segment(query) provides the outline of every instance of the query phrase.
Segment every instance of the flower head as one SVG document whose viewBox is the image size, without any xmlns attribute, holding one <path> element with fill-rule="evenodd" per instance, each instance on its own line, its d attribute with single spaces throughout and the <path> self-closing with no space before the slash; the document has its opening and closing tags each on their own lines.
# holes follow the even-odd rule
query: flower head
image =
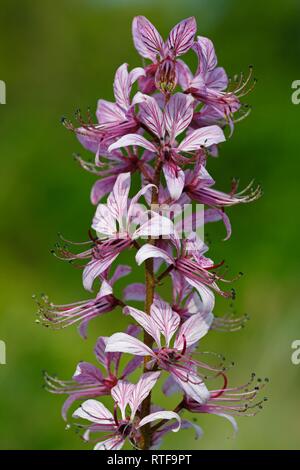
<svg viewBox="0 0 300 470">
<path fill-rule="evenodd" d="M 224 141 L 225 137 L 223 131 L 217 126 L 209 126 L 190 132 L 184 140 L 178 145 L 176 141 L 177 136 L 186 130 L 192 120 L 193 114 L 193 99 L 182 93 L 176 93 L 169 100 L 163 112 L 160 108 L 155 98 L 140 94 L 137 99 L 140 104 L 140 119 L 155 138 L 155 143 L 151 142 L 145 138 L 138 134 L 129 134 L 122 137 L 109 147 L 110 151 L 131 145 L 141 147 L 155 153 L 163 165 L 163 170 L 169 192 L 172 199 L 176 201 L 180 196 L 185 184 L 185 175 L 183 170 L 181 169 L 180 164 L 192 162 L 189 158 L 182 155 L 191 153 Z"/>
<path fill-rule="evenodd" d="M 156 343 L 157 348 L 151 349 L 139 340 L 125 333 L 116 333 L 110 337 L 107 343 L 106 351 L 113 352 L 119 351 L 143 356 L 147 355 L 151 356 L 151 367 L 155 364 L 161 369 L 168 371 L 188 396 L 192 397 L 197 401 L 201 403 L 205 403 L 209 397 L 209 393 L 202 379 L 197 374 L 194 367 L 198 365 L 191 357 L 189 353 L 191 347 L 195 345 L 209 330 L 213 318 L 212 314 L 205 319 L 199 314 L 194 315 L 180 325 L 180 316 L 175 312 L 171 308 L 168 304 L 160 299 L 156 299 L 152 305 L 151 309 L 150 316 L 144 312 L 135 308 L 125 306 L 124 313 L 129 314 L 146 330 Z M 175 334 L 175 338 L 172 346 L 171 340 Z M 164 336 L 164 344 L 162 343 L 161 336 Z"/>
<path fill-rule="evenodd" d="M 84 436 L 88 441 L 91 433 L 107 432 L 108 434 L 105 439 L 96 443 L 94 450 L 118 450 L 122 448 L 127 439 L 138 449 L 141 437 L 140 429 L 145 425 L 154 421 L 164 419 L 176 419 L 179 425 L 173 431 L 175 432 L 179 430 L 181 421 L 179 415 L 170 411 L 160 411 L 152 413 L 140 419 L 137 414 L 141 404 L 148 395 L 160 376 L 160 372 L 150 372 L 143 375 L 136 385 L 125 381 L 119 381 L 117 385 L 111 389 L 111 394 L 115 403 L 113 415 L 101 402 L 93 400 L 87 400 L 74 412 L 73 417 L 85 419 L 93 423 L 87 430 Z M 121 414 L 119 419 L 117 409 L 119 409 Z M 130 408 L 130 414 L 126 412 L 127 408 Z"/>
<path fill-rule="evenodd" d="M 161 235 L 168 236 L 172 234 L 173 230 L 172 222 L 168 219 L 158 214 L 151 214 L 143 212 L 138 204 L 138 199 L 154 185 L 150 184 L 141 189 L 129 203 L 128 199 L 130 187 L 130 173 L 126 173 L 118 176 L 117 180 L 112 191 L 107 200 L 107 204 L 99 204 L 93 221 L 92 228 L 97 232 L 98 236 L 95 247 L 93 251 L 92 260 L 88 263 L 83 272 L 83 282 L 84 286 L 87 290 L 91 290 L 94 279 L 106 270 L 118 256 L 120 252 L 128 248 L 140 237 L 145 237 L 149 236 L 156 237 Z M 137 223 L 139 227 L 133 231 L 132 226 Z"/>
<path fill-rule="evenodd" d="M 171 31 L 166 42 L 164 42 L 161 36 L 153 24 L 145 16 L 138 16 L 133 19 L 132 29 L 134 44 L 137 50 L 142 57 L 151 60 L 152 64 L 145 68 L 146 76 L 140 79 L 140 88 L 145 93 L 150 93 L 154 91 L 156 87 L 164 93 L 168 94 L 173 91 L 177 83 L 178 78 L 177 63 L 177 58 L 187 52 L 194 45 L 194 37 L 196 33 L 196 22 L 194 17 L 187 18 L 176 25 Z"/>
</svg>

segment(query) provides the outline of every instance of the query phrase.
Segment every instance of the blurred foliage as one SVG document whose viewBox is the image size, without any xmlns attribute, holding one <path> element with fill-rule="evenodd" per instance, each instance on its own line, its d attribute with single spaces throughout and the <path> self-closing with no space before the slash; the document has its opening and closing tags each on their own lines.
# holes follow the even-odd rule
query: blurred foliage
<svg viewBox="0 0 300 470">
<path fill-rule="evenodd" d="M 165 36 L 171 27 L 182 18 L 194 15 L 198 23 L 198 34 L 209 36 L 215 43 L 220 65 L 224 65 L 230 76 L 247 68 L 253 62 L 258 82 L 255 91 L 247 98 L 253 109 L 250 118 L 236 126 L 233 138 L 222 146 L 220 158 L 209 161 L 209 168 L 221 189 L 229 188 L 231 176 L 238 176 L 243 187 L 254 177 L 264 187 L 264 197 L 252 205 L 234 208 L 230 211 L 234 234 L 229 242 L 223 243 L 224 228 L 215 224 L 208 229 L 212 245 L 210 254 L 216 260 L 225 258 L 232 274 L 244 270 L 245 275 L 236 286 L 238 294 L 234 308 L 239 313 L 249 312 L 251 320 L 242 332 L 235 334 L 212 333 L 203 342 L 203 349 L 221 352 L 236 363 L 230 374 L 231 385 L 237 385 L 246 381 L 253 370 L 271 380 L 266 390 L 269 400 L 263 410 L 254 418 L 239 418 L 239 435 L 234 439 L 229 424 L 218 417 L 199 415 L 198 422 L 206 432 L 200 441 L 195 442 L 189 430 L 166 438 L 164 448 L 199 449 L 254 449 L 299 448 L 299 402 L 300 368 L 291 364 L 291 342 L 300 337 L 299 296 L 299 262 L 298 255 L 299 219 L 296 213 L 299 184 L 299 108 L 291 103 L 291 82 L 299 78 L 300 35 L 299 31 L 300 7 L 298 0 L 241 2 L 237 0 L 136 1 L 64 0 L 54 2 L 49 0 L 2 0 L 0 8 L 0 78 L 7 83 L 7 105 L 0 106 L 1 202 L 1 293 L 0 338 L 7 342 L 7 366 L 0 366 L 0 447 L 4 449 L 62 449 L 89 448 L 71 430 L 67 431 L 59 413 L 63 398 L 47 394 L 42 387 L 42 369 L 69 379 L 79 360 L 94 360 L 92 352 L 98 334 L 109 334 L 124 323 L 118 313 L 106 316 L 91 323 L 87 342 L 80 339 L 75 328 L 54 332 L 35 324 L 35 306 L 30 295 L 46 291 L 55 302 L 62 303 L 85 298 L 79 271 L 53 258 L 49 253 L 60 230 L 68 239 L 85 240 L 94 209 L 89 202 L 89 192 L 94 177 L 84 173 L 72 159 L 72 152 L 81 152 L 88 157 L 74 137 L 60 125 L 60 116 L 71 116 L 77 108 L 95 107 L 97 98 L 112 99 L 112 79 L 117 66 L 126 61 L 133 67 L 141 63 L 131 40 L 131 20 L 137 14 L 145 14 Z M 220 301 L 215 312 L 222 314 L 228 306 Z"/>
</svg>

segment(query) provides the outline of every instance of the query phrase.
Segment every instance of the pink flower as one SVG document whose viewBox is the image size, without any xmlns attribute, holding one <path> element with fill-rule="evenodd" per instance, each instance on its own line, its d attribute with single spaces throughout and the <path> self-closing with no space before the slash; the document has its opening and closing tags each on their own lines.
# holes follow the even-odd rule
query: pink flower
<svg viewBox="0 0 300 470">
<path fill-rule="evenodd" d="M 204 310 L 211 312 L 214 307 L 214 296 L 211 289 L 224 297 L 234 297 L 234 291 L 229 292 L 221 290 L 216 281 L 229 282 L 220 275 L 216 274 L 213 270 L 218 269 L 223 263 L 217 265 L 210 259 L 203 255 L 208 249 L 206 245 L 199 239 L 195 233 L 191 233 L 188 239 L 182 240 L 181 244 L 179 239 L 174 239 L 176 244 L 176 256 L 171 255 L 167 250 L 148 244 L 143 245 L 136 254 L 137 265 L 141 265 L 147 258 L 161 258 L 176 271 L 182 274 L 187 283 L 196 288 L 201 298 L 204 305 Z"/>
<path fill-rule="evenodd" d="M 198 364 L 190 356 L 189 349 L 197 343 L 209 330 L 213 318 L 212 314 L 205 319 L 199 314 L 194 315 L 186 321 L 180 327 L 180 316 L 175 312 L 171 308 L 167 303 L 160 299 L 156 299 L 152 305 L 150 316 L 142 311 L 132 307 L 124 307 L 124 313 L 129 314 L 151 335 L 157 345 L 157 349 L 151 349 L 139 340 L 125 333 L 117 333 L 112 335 L 107 341 L 106 351 L 111 352 L 125 352 L 140 356 L 152 356 L 151 366 L 156 365 L 161 369 L 168 371 L 174 379 L 184 391 L 189 396 L 200 403 L 205 403 L 209 397 L 209 393 L 203 381 L 197 374 L 194 367 Z M 173 346 L 170 345 L 174 334 L 175 336 Z M 164 345 L 161 340 L 161 334 L 164 338 L 165 342 Z"/>
<path fill-rule="evenodd" d="M 88 420 L 88 425 L 78 423 L 78 429 L 85 429 L 83 439 L 96 443 L 95 449 L 119 450 L 127 440 L 137 450 L 157 449 L 165 433 L 193 427 L 198 438 L 202 433 L 201 428 L 178 415 L 186 412 L 215 414 L 227 418 L 236 430 L 235 415 L 254 415 L 262 403 L 255 400 L 259 385 L 228 388 L 224 356 L 197 350 L 198 343 L 210 330 L 237 331 L 243 326 L 246 318 L 217 317 L 215 313 L 215 292 L 226 298 L 234 298 L 234 291 L 223 290 L 220 284 L 229 282 L 223 271 L 223 261 L 216 264 L 206 256 L 207 247 L 199 236 L 209 222 L 223 221 L 226 229 L 226 241 L 231 235 L 231 225 L 226 211 L 227 207 L 252 201 L 260 196 L 260 189 L 250 185 L 243 191 L 237 192 L 238 184 L 234 180 L 229 194 L 215 189 L 215 182 L 206 169 L 207 155 L 218 156 L 219 144 L 225 141 L 224 129 L 228 123 L 232 132 L 234 123 L 244 118 L 249 113 L 239 100 L 252 89 L 252 67 L 247 78 L 238 77 L 229 82 L 225 70 L 218 66 L 214 45 L 208 38 L 198 36 L 195 42 L 196 22 L 194 17 L 187 18 L 174 27 L 165 41 L 150 21 L 143 16 L 136 16 L 132 25 L 133 40 L 138 53 L 150 63 L 129 71 L 126 62 L 117 68 L 113 84 L 114 101 L 98 100 L 95 124 L 88 110 L 85 120 L 79 110 L 76 114 L 79 124 L 77 128 L 64 119 L 65 126 L 75 132 L 82 145 L 95 154 L 95 161 L 91 163 L 77 156 L 80 166 L 98 178 L 91 191 L 91 200 L 97 207 L 87 241 L 76 243 L 63 239 L 64 245 L 58 244 L 54 253 L 58 258 L 68 261 L 83 271 L 82 280 L 85 289 L 92 292 L 95 281 L 101 285 L 97 297 L 63 305 L 55 305 L 44 296 L 39 304 L 39 314 L 43 324 L 56 329 L 79 323 L 79 333 L 86 339 L 89 320 L 121 308 L 139 324 L 106 337 L 100 335 L 94 351 L 102 369 L 88 362 L 80 362 L 71 380 L 62 380 L 45 374 L 47 389 L 52 393 L 68 395 L 61 411 L 65 420 L 70 406 L 77 400 L 89 398 L 74 413 L 73 417 Z M 137 266 L 145 262 L 144 271 L 137 281 L 144 277 L 146 282 L 128 282 L 120 297 L 115 294 L 114 283 L 131 272 L 131 267 L 118 265 L 111 276 L 110 269 L 123 251 L 129 255 L 134 252 Z M 178 391 L 181 397 L 171 412 L 154 405 L 151 391 L 163 371 L 167 377 L 161 389 L 166 396 Z M 156 289 L 167 277 L 171 278 L 173 293 L 171 304 L 166 303 Z M 191 49 L 197 54 L 198 65 L 194 75 L 181 57 Z M 113 398 L 113 413 L 93 397 L 108 395 Z M 138 173 L 141 190 L 130 196 L 131 176 Z M 143 363 L 143 369 L 136 384 L 128 382 L 127 377 Z M 224 382 L 220 388 L 208 389 L 209 378 L 223 378 Z M 208 354 L 219 364 L 211 365 L 197 358 Z M 125 304 L 129 301 L 145 302 L 142 310 Z M 123 352 L 134 355 L 123 368 Z M 138 92 L 132 90 L 137 81 Z M 143 339 L 136 337 L 141 331 Z"/>
<path fill-rule="evenodd" d="M 170 220 L 157 214 L 151 214 L 141 210 L 137 203 L 140 197 L 151 188 L 155 185 L 148 184 L 135 195 L 129 203 L 128 199 L 130 187 L 130 173 L 126 173 L 118 176 L 113 189 L 107 200 L 106 204 L 99 204 L 93 221 L 92 228 L 98 233 L 98 238 L 95 242 L 95 246 L 92 252 L 92 259 L 85 267 L 83 273 L 83 285 L 88 290 L 92 290 L 93 281 L 108 268 L 123 250 L 127 249 L 140 237 L 157 237 L 161 235 L 168 236 L 173 233 L 173 225 Z M 139 225 L 139 228 L 132 230 L 133 224 Z M 142 223 L 141 224 L 141 220 L 146 220 Z"/>
<path fill-rule="evenodd" d="M 228 194 L 211 188 L 215 183 L 213 179 L 202 164 L 198 164 L 193 170 L 187 170 L 185 174 L 185 184 L 184 191 L 190 198 L 200 203 L 210 206 L 214 206 L 227 207 L 242 203 L 248 203 L 253 201 L 260 197 L 261 193 L 260 186 L 252 190 L 252 183 L 242 191 L 240 193 L 236 193 L 237 189 L 238 183 L 234 181 L 231 193 Z"/>
<path fill-rule="evenodd" d="M 45 377 L 46 387 L 49 392 L 56 394 L 67 394 L 69 395 L 62 408 L 62 415 L 65 420 L 67 419 L 67 412 L 74 401 L 84 398 L 88 398 L 104 395 L 110 395 L 112 388 L 121 380 L 125 379 L 129 375 L 141 364 L 143 357 L 135 357 L 126 365 L 121 374 L 119 373 L 121 353 L 106 353 L 105 348 L 108 337 L 99 337 L 94 350 L 95 355 L 98 361 L 106 371 L 104 376 L 99 368 L 87 362 L 81 362 L 77 365 L 76 370 L 71 380 L 64 381 L 45 373 Z M 128 334 L 135 335 L 139 334 L 140 328 L 134 325 L 130 325 L 127 330 Z"/>
<path fill-rule="evenodd" d="M 176 419 L 179 425 L 173 431 L 175 432 L 179 430 L 181 424 L 181 420 L 178 414 L 170 411 L 160 411 L 149 414 L 142 419 L 138 417 L 137 413 L 143 400 L 147 397 L 159 378 L 161 372 L 150 372 L 143 375 L 136 385 L 125 381 L 119 381 L 117 385 L 111 389 L 111 394 L 115 403 L 113 415 L 101 402 L 94 400 L 87 400 L 74 412 L 73 417 L 85 419 L 93 423 L 86 431 L 84 437 L 87 441 L 92 433 L 107 432 L 108 434 L 105 439 L 97 443 L 94 448 L 96 450 L 117 450 L 121 449 L 127 439 L 133 444 L 135 448 L 139 448 L 139 441 L 141 437 L 140 430 L 145 424 L 158 420 L 165 420 Z M 118 417 L 117 409 L 118 407 L 121 413 L 121 418 Z M 130 414 L 128 415 L 126 411 L 129 406 Z"/>
<path fill-rule="evenodd" d="M 88 162 L 77 155 L 76 158 L 82 168 L 87 171 L 99 177 L 92 187 L 90 197 L 93 204 L 98 204 L 102 198 L 111 192 L 119 174 L 129 172 L 132 174 L 138 171 L 143 171 L 146 175 L 151 172 L 152 168 L 149 164 L 149 161 L 153 159 L 153 154 L 150 152 L 144 152 L 140 158 L 136 152 L 130 152 L 128 148 L 126 156 L 119 150 L 114 151 L 110 153 L 106 150 L 101 150 L 101 159 L 96 157 L 96 164 Z"/>
<path fill-rule="evenodd" d="M 112 151 L 119 148 L 131 145 L 141 147 L 155 153 L 159 159 L 163 162 L 163 170 L 169 192 L 172 199 L 177 200 L 180 196 L 184 187 L 185 181 L 185 175 L 179 164 L 186 163 L 190 163 L 189 159 L 181 155 L 181 153 L 188 153 L 199 150 L 203 147 L 209 147 L 224 141 L 225 137 L 223 131 L 217 126 L 210 126 L 195 130 L 189 133 L 178 146 L 175 138 L 188 128 L 193 116 L 193 99 L 190 97 L 181 93 L 177 93 L 171 97 L 166 106 L 163 113 L 154 97 L 141 94 L 137 96 L 137 101 L 140 102 L 140 113 L 139 118 L 158 142 L 154 144 L 139 134 L 129 134 L 122 137 L 110 146 L 108 150 Z"/>
<path fill-rule="evenodd" d="M 217 58 L 212 41 L 204 37 L 198 36 L 193 48 L 197 55 L 198 59 L 198 67 L 194 77 L 189 68 L 184 62 L 180 62 L 179 67 L 179 81 L 184 91 L 193 95 L 196 99 L 205 104 L 210 106 L 220 112 L 223 117 L 227 119 L 234 113 L 239 110 L 241 105 L 236 95 L 232 92 L 226 92 L 228 85 L 228 79 L 225 70 L 221 67 L 217 67 Z M 243 91 L 243 87 L 239 90 L 235 92 Z"/>
<path fill-rule="evenodd" d="M 213 414 L 227 419 L 232 425 L 235 433 L 239 430 L 236 422 L 235 417 L 243 416 L 245 417 L 254 416 L 262 407 L 263 402 L 267 401 L 267 397 L 257 401 L 257 395 L 264 387 L 268 382 L 267 378 L 263 381 L 259 378 L 254 386 L 253 383 L 255 376 L 253 373 L 251 378 L 247 383 L 240 386 L 229 388 L 227 385 L 227 377 L 223 374 L 224 380 L 224 384 L 222 388 L 211 391 L 209 400 L 203 405 L 188 397 L 184 397 L 184 403 L 183 407 L 187 410 L 193 413 L 204 413 Z M 171 394 L 174 390 L 174 387 L 172 391 L 170 388 Z"/>
<path fill-rule="evenodd" d="M 96 160 L 100 153 L 107 149 L 108 144 L 113 139 L 122 135 L 138 130 L 139 124 L 134 115 L 134 106 L 131 102 L 130 97 L 132 86 L 137 79 L 145 74 L 143 68 L 137 67 L 128 73 L 128 64 L 124 63 L 116 71 L 113 88 L 115 97 L 115 104 L 106 100 L 99 99 L 96 114 L 98 120 L 98 124 L 94 124 L 90 119 L 86 124 L 78 113 L 78 117 L 81 125 L 77 130 L 68 122 L 64 120 L 65 126 L 76 132 L 79 140 L 84 147 L 96 154 Z"/>
<path fill-rule="evenodd" d="M 54 329 L 64 328 L 75 324 L 80 323 L 78 330 L 81 336 L 85 339 L 87 338 L 87 328 L 90 321 L 95 318 L 109 312 L 113 311 L 121 303 L 113 294 L 113 287 L 116 281 L 127 275 L 131 272 L 131 267 L 124 265 L 119 265 L 116 269 L 110 280 L 106 280 L 105 276 L 99 277 L 102 281 L 101 287 L 95 299 L 90 299 L 62 305 L 58 305 L 51 303 L 46 295 L 38 302 L 39 310 L 39 320 L 45 326 Z"/>
<path fill-rule="evenodd" d="M 145 68 L 146 74 L 146 78 L 142 77 L 139 82 L 141 90 L 145 93 L 152 93 L 157 86 L 163 93 L 171 93 L 177 84 L 177 65 L 176 58 L 186 53 L 193 45 L 197 27 L 196 22 L 194 17 L 187 18 L 176 25 L 171 31 L 166 42 L 164 42 L 161 36 L 151 22 L 143 16 L 138 16 L 133 19 L 132 29 L 134 44 L 137 50 L 141 56 L 152 61 L 152 64 Z"/>
</svg>

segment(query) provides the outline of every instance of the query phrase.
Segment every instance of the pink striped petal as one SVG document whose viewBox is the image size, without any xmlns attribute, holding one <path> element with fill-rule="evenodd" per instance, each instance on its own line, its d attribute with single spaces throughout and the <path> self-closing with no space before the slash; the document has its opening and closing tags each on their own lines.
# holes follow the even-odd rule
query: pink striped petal
<svg viewBox="0 0 300 470">
<path fill-rule="evenodd" d="M 132 70 L 129 74 L 129 86 L 132 87 L 133 83 L 141 77 L 144 76 L 146 76 L 146 74 L 145 70 L 141 67 L 137 67 L 133 69 Z"/>
<path fill-rule="evenodd" d="M 224 133 L 219 126 L 213 125 L 214 126 L 209 126 L 201 128 L 191 132 L 180 144 L 177 149 L 179 151 L 183 151 L 187 152 L 197 150 L 203 147 L 209 147 L 214 144 L 217 144 L 226 140 Z"/>
<path fill-rule="evenodd" d="M 222 91 L 226 89 L 228 86 L 228 78 L 224 68 L 220 67 L 218 67 L 212 71 L 209 75 L 206 81 L 206 86 L 210 88 L 218 91 Z"/>
<path fill-rule="evenodd" d="M 134 98 L 134 102 L 140 104 L 139 108 L 140 112 L 139 118 L 146 127 L 161 139 L 164 136 L 165 132 L 164 118 L 161 110 L 155 98 L 141 93 L 137 93 Z"/>
<path fill-rule="evenodd" d="M 151 307 L 151 318 L 155 324 L 158 335 L 162 334 L 165 338 L 166 342 L 166 346 L 168 347 L 171 339 L 175 332 L 178 328 L 180 323 L 180 317 L 177 313 L 173 311 L 169 304 L 158 298 L 159 299 L 155 299 Z"/>
<path fill-rule="evenodd" d="M 133 390 L 134 385 L 130 383 L 122 380 L 119 380 L 117 384 L 112 388 L 111 393 L 112 397 L 117 404 L 121 412 L 122 418 L 124 421 L 126 418 L 126 413 L 125 415 L 126 407 L 129 402 L 130 397 Z"/>
<path fill-rule="evenodd" d="M 103 259 L 90 261 L 85 267 L 83 271 L 83 285 L 86 290 L 92 291 L 93 281 L 108 268 L 118 256 L 118 252 L 117 254 L 113 254 Z"/>
<path fill-rule="evenodd" d="M 110 284 L 113 286 L 118 280 L 126 276 L 132 272 L 132 268 L 130 266 L 126 265 L 118 265 L 115 270 L 110 280 Z"/>
<path fill-rule="evenodd" d="M 217 57 L 215 51 L 214 46 L 211 40 L 205 37 L 198 36 L 193 48 L 196 53 L 198 57 L 199 63 L 198 68 L 196 74 L 201 74 L 203 75 L 207 73 L 212 71 L 217 65 Z"/>
<path fill-rule="evenodd" d="M 171 142 L 175 140 L 176 136 L 181 133 L 187 128 L 191 121 L 193 116 L 193 104 L 194 100 L 192 96 L 181 93 L 177 93 L 171 97 L 165 109 L 165 122 L 166 128 L 170 136 Z"/>
<path fill-rule="evenodd" d="M 230 220 L 226 213 L 223 210 L 219 209 L 206 209 L 204 215 L 204 219 L 205 223 L 214 222 L 221 220 L 222 220 L 225 226 L 226 232 L 226 236 L 224 239 L 225 241 L 229 239 L 231 236 L 232 231 L 231 226 Z"/>
<path fill-rule="evenodd" d="M 197 27 L 195 17 L 191 17 L 183 20 L 179 23 L 171 30 L 167 43 L 168 48 L 173 52 L 174 56 L 179 56 L 187 52 L 192 46 L 194 42 L 194 37 L 196 33 Z"/>
<path fill-rule="evenodd" d="M 206 335 L 210 328 L 214 317 L 210 314 L 204 321 L 204 319 L 201 313 L 193 315 L 181 325 L 181 326 L 175 340 L 174 347 L 179 350 L 182 350 L 184 346 L 189 347 L 198 342 L 202 337 Z"/>
<path fill-rule="evenodd" d="M 210 394 L 206 386 L 202 380 L 195 374 L 183 371 L 179 367 L 177 370 L 174 366 L 174 372 L 170 371 L 174 379 L 187 395 L 192 398 L 199 403 L 202 404 L 206 403 L 210 397 Z"/>
<path fill-rule="evenodd" d="M 92 224 L 92 228 L 96 231 L 99 238 L 103 238 L 103 235 L 107 237 L 107 236 L 112 237 L 116 234 L 117 230 L 116 222 L 116 218 L 115 216 L 107 205 L 100 203 L 97 207 L 96 212 Z"/>
<path fill-rule="evenodd" d="M 183 170 L 177 165 L 171 162 L 166 162 L 163 166 L 163 172 L 165 177 L 168 190 L 173 201 L 177 201 L 180 197 L 182 193 L 185 183 L 185 174 Z"/>
<path fill-rule="evenodd" d="M 127 173 L 123 173 L 118 176 L 115 184 L 112 191 L 109 196 L 107 200 L 107 206 L 112 215 L 119 223 L 119 229 L 123 228 L 124 220 L 127 216 L 127 210 L 129 190 L 130 190 L 131 176 L 129 172 Z"/>
<path fill-rule="evenodd" d="M 106 352 L 121 352 L 128 353 L 141 356 L 154 355 L 153 351 L 141 341 L 125 333 L 115 333 L 108 339 L 106 347 Z"/>
<path fill-rule="evenodd" d="M 152 389 L 155 385 L 160 375 L 160 372 L 150 372 L 148 373 L 144 373 L 136 385 L 133 385 L 129 399 L 129 404 L 131 408 L 132 413 L 131 414 L 131 419 L 133 419 L 136 413 L 136 412 L 140 405 L 149 394 Z"/>
<path fill-rule="evenodd" d="M 126 118 L 124 111 L 115 103 L 110 102 L 106 100 L 100 99 L 98 101 L 96 114 L 99 124 L 103 124 L 121 122 Z"/>
<path fill-rule="evenodd" d="M 134 145 L 139 146 L 146 149 L 151 151 L 152 152 L 157 152 L 157 148 L 149 141 L 142 136 L 138 134 L 127 134 L 119 139 L 114 143 L 109 146 L 108 151 L 111 152 L 112 150 L 128 146 Z"/>
<path fill-rule="evenodd" d="M 143 57 L 148 58 L 154 61 L 156 60 L 156 55 L 161 52 L 163 44 L 162 38 L 154 26 L 146 17 L 142 16 L 138 16 L 134 18 L 132 27 L 133 37 L 134 43 L 137 50 Z"/>
<path fill-rule="evenodd" d="M 127 306 L 123 309 L 123 313 L 127 315 L 131 315 L 143 328 L 145 330 L 148 332 L 160 347 L 161 347 L 160 338 L 160 332 L 157 328 L 156 324 L 153 321 L 151 317 L 144 312 L 140 310 L 133 307 Z"/>
<path fill-rule="evenodd" d="M 178 82 L 184 91 L 190 88 L 190 85 L 192 81 L 193 77 L 193 75 L 190 69 L 186 63 L 179 59 L 176 64 L 176 68 L 178 76 Z"/>
<path fill-rule="evenodd" d="M 130 103 L 129 94 L 130 90 L 129 81 L 128 68 L 128 64 L 124 63 L 118 68 L 116 72 L 113 86 L 116 102 L 120 107 L 126 111 L 129 107 Z"/>
</svg>

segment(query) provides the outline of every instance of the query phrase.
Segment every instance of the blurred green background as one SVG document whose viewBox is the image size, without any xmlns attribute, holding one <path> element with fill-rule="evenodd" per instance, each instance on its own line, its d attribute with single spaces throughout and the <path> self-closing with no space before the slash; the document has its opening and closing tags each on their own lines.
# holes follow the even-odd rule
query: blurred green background
<svg viewBox="0 0 300 470">
<path fill-rule="evenodd" d="M 291 83 L 300 77 L 300 4 L 297 0 L 274 1 L 202 0 L 168 1 L 34 0 L 2 0 L 0 8 L 0 78 L 7 83 L 7 105 L 0 105 L 1 205 L 1 290 L 0 337 L 7 344 L 7 365 L 0 365 L 0 449 L 89 449 L 71 429 L 67 431 L 59 413 L 64 398 L 48 394 L 42 387 L 42 369 L 66 379 L 71 376 L 79 359 L 94 361 L 92 350 L 98 335 L 111 333 L 125 324 L 117 312 L 90 323 L 88 341 L 81 340 L 75 327 L 55 332 L 35 323 L 35 305 L 30 295 L 45 291 L 57 304 L 88 298 L 81 285 L 80 272 L 50 255 L 58 231 L 73 240 L 85 239 L 94 210 L 89 201 L 89 190 L 95 178 L 80 169 L 72 158 L 72 152 L 80 152 L 87 157 L 74 136 L 60 125 L 60 116 L 71 116 L 77 108 L 95 107 L 97 98 L 112 99 L 112 81 L 116 67 L 125 61 L 135 67 L 141 63 L 131 40 L 131 20 L 137 14 L 145 14 L 165 37 L 172 26 L 183 18 L 194 15 L 198 23 L 198 34 L 209 36 L 215 44 L 220 64 L 232 75 L 254 64 L 258 83 L 256 89 L 247 99 L 254 109 L 249 118 L 237 125 L 232 139 L 222 146 L 220 158 L 209 162 L 209 169 L 222 189 L 228 189 L 232 175 L 240 177 L 242 187 L 254 178 L 264 186 L 264 197 L 254 204 L 235 208 L 230 211 L 234 234 L 229 242 L 222 242 L 223 227 L 217 224 L 209 227 L 209 236 L 213 243 L 209 254 L 216 260 L 226 258 L 232 274 L 242 270 L 246 274 L 237 284 L 236 312 L 250 314 L 251 320 L 242 332 L 227 334 L 213 332 L 203 342 L 203 348 L 221 352 L 237 363 L 230 373 L 231 385 L 237 385 L 246 381 L 252 371 L 270 378 L 270 384 L 264 392 L 270 398 L 263 410 L 254 418 L 239 418 L 239 435 L 234 440 L 230 425 L 219 417 L 199 415 L 198 423 L 205 429 L 203 438 L 196 442 L 189 430 L 170 436 L 163 442 L 166 449 L 300 449 L 300 368 L 291 363 L 291 342 L 300 338 L 299 287 L 299 229 L 298 200 L 300 160 L 299 127 L 300 107 L 291 103 Z M 224 313 L 224 303 L 218 303 L 216 313 Z"/>
</svg>

